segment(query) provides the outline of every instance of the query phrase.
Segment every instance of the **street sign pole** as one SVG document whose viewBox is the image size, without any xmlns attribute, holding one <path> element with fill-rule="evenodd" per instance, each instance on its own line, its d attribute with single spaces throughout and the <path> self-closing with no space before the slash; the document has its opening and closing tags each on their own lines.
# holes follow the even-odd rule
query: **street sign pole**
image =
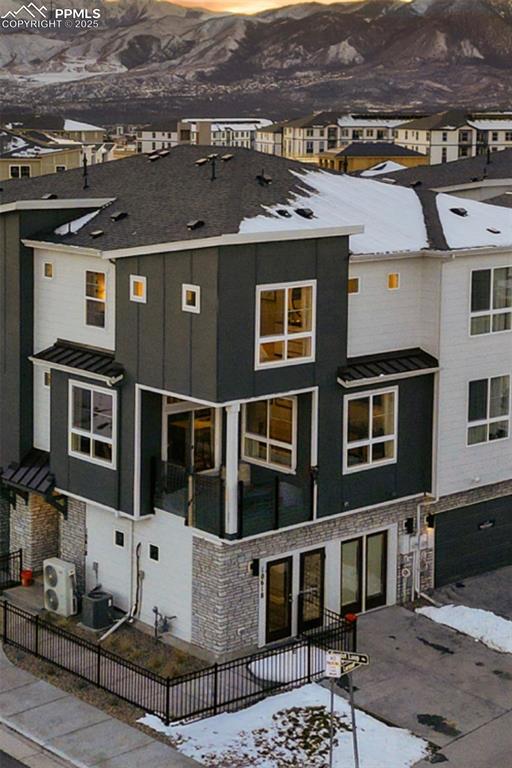
<svg viewBox="0 0 512 768">
<path fill-rule="evenodd" d="M 331 691 L 330 700 L 330 737 L 329 760 L 329 768 L 333 768 L 333 757 L 334 735 L 334 689 L 335 679 L 333 676 L 330 681 L 330 693 Z"/>
<path fill-rule="evenodd" d="M 354 698 L 354 692 L 352 678 L 352 674 L 348 674 L 350 701 L 351 710 L 352 728 L 353 744 L 354 758 L 355 768 L 360 768 L 358 745 L 356 720 Z"/>
</svg>

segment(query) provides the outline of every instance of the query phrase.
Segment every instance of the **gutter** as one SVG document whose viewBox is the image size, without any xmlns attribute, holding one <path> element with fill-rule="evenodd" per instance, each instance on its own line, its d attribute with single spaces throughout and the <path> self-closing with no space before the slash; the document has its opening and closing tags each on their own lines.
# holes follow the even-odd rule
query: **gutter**
<svg viewBox="0 0 512 768">
<path fill-rule="evenodd" d="M 79 208 L 94 208 L 103 207 L 114 202 L 116 198 L 97 198 L 69 199 L 61 199 L 58 198 L 45 200 L 41 199 L 31 200 L 21 200 L 8 203 L 0 204 L 0 214 L 16 211 L 33 210 L 57 210 Z M 51 186 L 50 180 L 48 185 Z"/>
</svg>

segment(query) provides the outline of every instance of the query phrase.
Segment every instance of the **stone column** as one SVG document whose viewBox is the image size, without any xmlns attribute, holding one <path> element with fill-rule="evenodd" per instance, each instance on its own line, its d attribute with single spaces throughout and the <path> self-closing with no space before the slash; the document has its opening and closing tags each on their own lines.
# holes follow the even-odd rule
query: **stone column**
<svg viewBox="0 0 512 768">
<path fill-rule="evenodd" d="M 79 591 L 83 593 L 85 590 L 85 570 L 86 548 L 86 503 L 68 497 L 68 506 L 67 519 L 62 517 L 60 523 L 60 556 L 63 560 L 74 563 L 76 569 L 77 585 Z"/>
<path fill-rule="evenodd" d="M 20 496 L 16 496 L 16 507 L 11 507 L 10 522 L 10 546 L 12 551 L 23 549 L 23 566 L 38 571 L 42 570 L 43 561 L 47 558 L 59 556 L 59 512 L 45 501 L 42 496 L 30 493 L 26 504 Z"/>
</svg>

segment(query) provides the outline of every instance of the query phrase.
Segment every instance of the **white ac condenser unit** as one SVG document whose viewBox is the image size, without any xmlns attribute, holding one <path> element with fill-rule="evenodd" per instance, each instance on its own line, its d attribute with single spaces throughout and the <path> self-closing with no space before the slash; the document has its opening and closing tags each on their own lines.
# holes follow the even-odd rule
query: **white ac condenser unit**
<svg viewBox="0 0 512 768">
<path fill-rule="evenodd" d="M 44 605 L 45 609 L 65 617 L 77 614 L 76 584 L 76 570 L 74 564 L 65 561 L 58 558 L 48 558 L 43 563 L 44 589 Z"/>
</svg>

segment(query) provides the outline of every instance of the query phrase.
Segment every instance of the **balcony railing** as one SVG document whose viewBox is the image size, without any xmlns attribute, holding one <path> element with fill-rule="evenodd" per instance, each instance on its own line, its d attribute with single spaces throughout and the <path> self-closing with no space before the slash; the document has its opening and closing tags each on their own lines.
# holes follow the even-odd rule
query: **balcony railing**
<svg viewBox="0 0 512 768">
<path fill-rule="evenodd" d="M 154 506 L 184 518 L 187 524 L 224 538 L 225 501 L 225 483 L 221 474 L 191 473 L 182 467 L 166 462 L 159 462 L 156 479 Z M 238 538 L 245 537 L 312 520 L 313 502 L 313 479 L 308 483 L 298 485 L 276 476 L 268 483 L 248 485 L 240 481 L 238 487 Z"/>
</svg>

